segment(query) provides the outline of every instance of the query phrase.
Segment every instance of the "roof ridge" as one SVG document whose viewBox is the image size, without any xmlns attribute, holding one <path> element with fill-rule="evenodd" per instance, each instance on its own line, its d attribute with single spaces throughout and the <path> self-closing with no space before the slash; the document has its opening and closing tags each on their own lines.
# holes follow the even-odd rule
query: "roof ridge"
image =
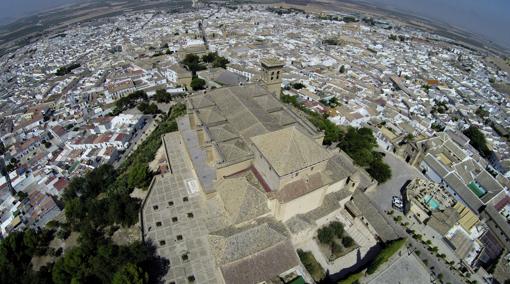
<svg viewBox="0 0 510 284">
<path fill-rule="evenodd" d="M 291 145 L 294 140 L 295 132 L 295 128 L 293 125 L 292 127 L 285 128 L 290 130 L 291 132 L 288 139 L 289 139 L 287 145 L 285 153 L 286 156 L 288 156 L 292 145 Z"/>
</svg>

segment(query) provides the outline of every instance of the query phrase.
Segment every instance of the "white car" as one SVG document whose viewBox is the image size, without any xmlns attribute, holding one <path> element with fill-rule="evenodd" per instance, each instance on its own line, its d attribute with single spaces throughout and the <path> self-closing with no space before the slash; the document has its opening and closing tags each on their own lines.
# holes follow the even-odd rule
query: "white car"
<svg viewBox="0 0 510 284">
<path fill-rule="evenodd" d="M 395 208 L 402 209 L 404 204 L 403 203 L 403 202 L 401 198 L 397 196 L 393 196 L 392 199 L 392 204 Z"/>
</svg>

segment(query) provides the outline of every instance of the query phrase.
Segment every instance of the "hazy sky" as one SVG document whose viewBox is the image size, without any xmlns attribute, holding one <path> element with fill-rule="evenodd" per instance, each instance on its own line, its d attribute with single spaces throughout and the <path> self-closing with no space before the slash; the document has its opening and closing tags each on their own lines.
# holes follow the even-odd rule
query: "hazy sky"
<svg viewBox="0 0 510 284">
<path fill-rule="evenodd" d="M 364 0 L 362 1 L 382 5 L 380 6 L 385 7 L 409 11 L 415 14 L 430 19 L 440 21 L 470 32 L 482 35 L 491 40 L 509 49 L 510 49 L 510 0 Z"/>
<path fill-rule="evenodd" d="M 460 28 L 464 30 L 483 35 L 487 38 L 505 47 L 510 49 L 510 17 L 508 14 L 510 11 L 510 0 L 361 0 L 364 2 L 368 2 L 380 5 L 384 7 L 409 11 L 421 16 L 431 19 L 447 23 Z M 20 17 L 32 14 L 38 11 L 44 10 L 66 4 L 77 2 L 84 2 L 84 0 L 0 0 L 0 24 L 4 24 L 14 20 Z"/>
</svg>

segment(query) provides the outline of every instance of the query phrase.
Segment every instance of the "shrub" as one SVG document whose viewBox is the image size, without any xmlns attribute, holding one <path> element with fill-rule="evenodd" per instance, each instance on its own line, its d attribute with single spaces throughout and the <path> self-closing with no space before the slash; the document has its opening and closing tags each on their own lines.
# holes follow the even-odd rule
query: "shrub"
<svg viewBox="0 0 510 284">
<path fill-rule="evenodd" d="M 305 85 L 299 82 L 295 82 L 297 83 L 293 83 L 291 84 L 292 88 L 296 89 L 297 90 L 301 89 L 305 87 Z"/>
<path fill-rule="evenodd" d="M 389 260 L 389 258 L 399 251 L 406 241 L 406 239 L 399 239 L 390 242 L 385 245 L 385 247 L 381 250 L 372 263 L 368 266 L 367 271 L 368 274 L 372 274 L 384 263 Z"/>
<path fill-rule="evenodd" d="M 335 258 L 339 256 L 342 252 L 343 251 L 342 246 L 341 246 L 336 242 L 332 242 L 331 247 L 331 251 L 333 255 Z"/>
<path fill-rule="evenodd" d="M 300 259 L 303 264 L 314 280 L 317 282 L 324 278 L 325 274 L 323 269 L 321 266 L 317 261 L 311 252 L 307 251 L 308 252 L 304 252 L 304 251 L 299 249 L 297 252 Z"/>
<path fill-rule="evenodd" d="M 363 276 L 363 272 L 357 272 L 359 273 L 352 274 L 348 276 L 348 277 L 344 279 L 339 281 L 338 284 L 351 284 L 360 283 L 359 281 Z"/>
</svg>

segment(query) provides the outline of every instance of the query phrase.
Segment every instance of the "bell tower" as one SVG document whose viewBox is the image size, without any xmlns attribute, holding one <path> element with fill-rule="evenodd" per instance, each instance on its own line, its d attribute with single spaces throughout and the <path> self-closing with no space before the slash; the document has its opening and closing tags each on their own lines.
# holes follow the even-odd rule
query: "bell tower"
<svg viewBox="0 0 510 284">
<path fill-rule="evenodd" d="M 276 58 L 267 58 L 261 60 L 262 74 L 261 78 L 265 85 L 268 90 L 272 93 L 278 96 L 280 94 L 281 90 L 282 75 L 284 63 Z"/>
</svg>

